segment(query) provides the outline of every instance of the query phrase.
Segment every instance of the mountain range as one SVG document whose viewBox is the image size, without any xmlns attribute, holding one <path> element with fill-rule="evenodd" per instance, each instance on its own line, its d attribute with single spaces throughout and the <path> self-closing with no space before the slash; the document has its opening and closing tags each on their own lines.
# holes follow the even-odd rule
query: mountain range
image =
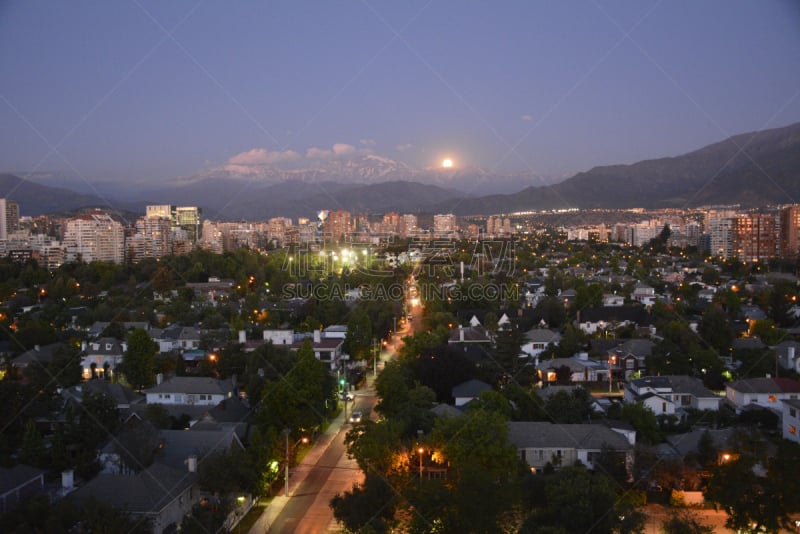
<svg viewBox="0 0 800 534">
<path fill-rule="evenodd" d="M 416 169 L 399 162 L 367 153 L 348 160 L 334 160 L 314 169 L 260 168 L 245 174 L 222 168 L 163 183 L 160 187 L 122 194 L 103 189 L 108 198 L 37 183 L 37 175 L 25 180 L 11 174 L 0 174 L 0 196 L 16 199 L 24 215 L 59 212 L 87 206 L 143 212 L 146 204 L 201 205 L 207 218 L 225 220 L 263 220 L 276 216 L 312 216 L 321 209 L 343 209 L 356 213 L 377 212 L 485 214 L 568 208 L 677 208 L 719 204 L 738 204 L 749 207 L 799 202 L 800 196 L 800 122 L 785 127 L 738 135 L 683 155 L 642 161 L 634 164 L 596 167 L 555 184 L 543 184 L 543 178 L 530 173 L 500 174 L 483 169 Z M 478 196 L 488 189 L 496 194 Z"/>
</svg>

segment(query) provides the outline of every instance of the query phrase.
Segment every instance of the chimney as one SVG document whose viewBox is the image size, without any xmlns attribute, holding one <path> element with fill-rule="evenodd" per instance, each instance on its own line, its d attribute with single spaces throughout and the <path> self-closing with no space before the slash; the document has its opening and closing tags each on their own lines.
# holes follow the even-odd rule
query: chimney
<svg viewBox="0 0 800 534">
<path fill-rule="evenodd" d="M 87 348 L 87 344 L 86 341 L 82 341 L 81 344 L 81 351 L 85 352 Z"/>
<path fill-rule="evenodd" d="M 317 329 L 315 329 L 313 333 L 313 342 L 316 344 L 320 343 L 321 339 L 321 334 L 319 330 Z"/>
<path fill-rule="evenodd" d="M 239 330 L 238 335 L 238 341 L 241 345 L 246 343 L 246 331 L 244 330 Z"/>
<path fill-rule="evenodd" d="M 197 471 L 197 456 L 193 455 L 189 456 L 186 462 L 188 467 L 188 471 L 192 473 L 198 472 Z"/>
<path fill-rule="evenodd" d="M 163 383 L 163 373 L 158 373 L 156 376 L 156 381 L 157 385 L 159 385 Z"/>
<path fill-rule="evenodd" d="M 795 351 L 795 347 L 791 346 L 787 348 L 787 367 L 791 369 L 794 368 Z"/>
<path fill-rule="evenodd" d="M 459 325 L 459 341 L 462 342 L 464 341 L 464 330 L 462 325 Z"/>
<path fill-rule="evenodd" d="M 62 488 L 63 490 L 68 491 L 72 489 L 74 485 L 74 481 L 73 470 L 66 470 L 61 472 Z"/>
</svg>

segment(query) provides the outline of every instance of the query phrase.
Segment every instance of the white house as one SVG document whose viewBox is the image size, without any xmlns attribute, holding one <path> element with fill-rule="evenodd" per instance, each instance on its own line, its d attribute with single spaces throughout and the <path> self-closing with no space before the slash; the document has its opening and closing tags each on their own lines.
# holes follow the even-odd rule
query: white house
<svg viewBox="0 0 800 534">
<path fill-rule="evenodd" d="M 752 404 L 779 411 L 781 407 L 780 400 L 794 400 L 800 398 L 800 382 L 787 378 L 780 378 L 760 377 L 740 380 L 726 384 L 726 399 L 738 410 Z"/>
<path fill-rule="evenodd" d="M 508 422 L 509 441 L 517 448 L 520 458 L 528 464 L 534 472 L 542 469 L 549 463 L 555 467 L 573 465 L 577 460 L 591 469 L 604 448 L 625 456 L 627 466 L 632 465 L 634 445 L 629 442 L 629 437 L 603 425 L 597 424 L 555 424 L 547 422 Z"/>
<path fill-rule="evenodd" d="M 559 332 L 548 329 L 540 328 L 533 328 L 524 334 L 524 342 L 521 347 L 520 357 L 537 358 L 546 348 L 550 344 L 557 346 L 561 340 L 561 336 Z"/>
<path fill-rule="evenodd" d="M 147 404 L 175 404 L 215 406 L 224 400 L 234 396 L 234 388 L 232 382 L 228 380 L 220 380 L 208 377 L 174 377 L 145 390 Z"/>
<path fill-rule="evenodd" d="M 800 444 L 800 400 L 796 399 L 782 400 L 782 434 L 783 438 Z"/>
<path fill-rule="evenodd" d="M 669 376 L 649 376 L 633 380 L 626 384 L 624 391 L 624 402 L 641 402 L 646 395 L 655 395 L 673 403 L 672 414 L 677 409 L 719 410 L 721 397 L 706 388 L 699 379 L 687 376 L 677 375 Z M 659 404 L 659 400 L 651 400 L 647 403 L 656 414 L 669 412 L 669 408 Z"/>
<path fill-rule="evenodd" d="M 616 294 L 603 294 L 603 306 L 608 307 L 619 307 L 624 305 L 624 296 Z"/>
<path fill-rule="evenodd" d="M 291 345 L 294 341 L 294 331 L 290 329 L 268 329 L 263 331 L 263 339 L 266 341 L 271 341 L 273 345 Z"/>
<path fill-rule="evenodd" d="M 631 295 L 631 299 L 639 302 L 647 306 L 651 306 L 655 303 L 656 299 L 655 288 L 641 282 L 636 284 L 633 292 Z"/>
<path fill-rule="evenodd" d="M 81 358 L 81 366 L 83 378 L 88 380 L 93 377 L 102 378 L 109 378 L 113 376 L 113 372 L 122 362 L 127 346 L 126 342 L 110 337 L 104 337 L 88 342 L 84 342 L 82 345 L 83 354 Z"/>
</svg>

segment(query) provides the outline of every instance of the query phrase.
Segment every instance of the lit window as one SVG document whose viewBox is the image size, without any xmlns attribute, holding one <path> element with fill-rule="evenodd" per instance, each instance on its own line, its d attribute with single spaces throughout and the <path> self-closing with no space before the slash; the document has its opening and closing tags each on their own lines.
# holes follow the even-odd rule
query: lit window
<svg viewBox="0 0 800 534">
<path fill-rule="evenodd" d="M 795 435 L 796 435 L 797 431 L 795 426 L 791 425 L 789 425 L 789 433 Z"/>
<path fill-rule="evenodd" d="M 769 395 L 768 399 L 770 403 L 771 402 L 776 402 L 777 400 L 776 396 L 774 395 Z"/>
</svg>

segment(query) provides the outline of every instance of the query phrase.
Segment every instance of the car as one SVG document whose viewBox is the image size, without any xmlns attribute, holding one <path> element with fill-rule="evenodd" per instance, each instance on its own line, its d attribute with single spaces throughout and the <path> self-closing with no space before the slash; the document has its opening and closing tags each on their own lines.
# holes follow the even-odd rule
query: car
<svg viewBox="0 0 800 534">
<path fill-rule="evenodd" d="M 362 419 L 362 413 L 359 411 L 355 411 L 350 415 L 349 422 L 352 423 L 360 423 Z"/>
<path fill-rule="evenodd" d="M 342 392 L 341 395 L 341 399 L 344 401 L 348 401 L 352 402 L 354 399 L 354 395 L 353 393 L 348 391 L 349 392 Z"/>
</svg>

